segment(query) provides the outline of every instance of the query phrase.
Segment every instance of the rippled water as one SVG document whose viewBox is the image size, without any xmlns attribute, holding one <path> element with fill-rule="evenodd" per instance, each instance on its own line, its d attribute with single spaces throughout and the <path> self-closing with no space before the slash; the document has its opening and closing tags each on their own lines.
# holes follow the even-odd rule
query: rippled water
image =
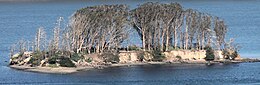
<svg viewBox="0 0 260 85">
<path fill-rule="evenodd" d="M 161 84 L 214 84 L 214 85 L 222 83 L 231 84 L 259 84 L 260 71 L 258 71 L 260 63 L 249 63 L 226 65 L 215 65 L 211 66 L 199 65 L 173 65 L 161 66 L 157 65 L 153 66 L 139 66 L 127 68 L 128 67 L 118 67 L 99 70 L 94 70 L 72 74 L 64 75 L 48 74 L 25 72 L 11 69 L 7 66 L 8 60 L 9 46 L 21 38 L 28 39 L 33 39 L 36 29 L 41 26 L 45 28 L 47 32 L 51 32 L 55 22 L 58 17 L 64 17 L 67 22 L 70 15 L 76 10 L 82 7 L 103 4 L 113 4 L 117 3 L 128 4 L 130 8 L 134 8 L 139 4 L 146 2 L 137 0 L 128 1 L 124 0 L 118 1 L 115 0 L 111 1 L 107 0 L 99 1 L 50 1 L 44 1 L 40 3 L 38 2 L 4 2 L 0 0 L 0 84 L 65 84 L 63 83 L 72 84 L 112 84 L 110 85 L 119 84 L 134 84 L 138 85 L 143 84 L 152 84 L 156 85 Z M 186 8 L 191 8 L 217 16 L 225 20 L 229 28 L 227 38 L 234 37 L 238 43 L 242 46 L 240 53 L 243 57 L 249 57 L 260 58 L 260 29 L 258 28 L 260 25 L 260 1 L 254 0 L 246 1 L 248 0 L 219 0 L 215 1 L 203 0 L 176 0 Z M 131 40 L 141 44 L 136 39 Z M 172 2 L 169 0 L 159 2 Z"/>
<path fill-rule="evenodd" d="M 100 70 L 92 70 L 71 74 L 47 74 L 27 72 L 14 70 L 7 67 L 3 66 L 0 71 L 2 76 L 0 76 L 0 84 L 79 84 L 86 85 L 84 84 L 99 85 L 157 85 L 161 85 L 184 84 L 198 84 L 202 85 L 209 84 L 216 85 L 225 84 L 229 85 L 231 84 L 235 85 L 240 84 L 260 84 L 260 73 L 259 68 L 260 70 L 259 63 L 243 63 L 241 64 L 228 64 L 224 65 L 218 64 L 210 66 L 204 65 L 205 64 L 197 65 L 156 65 L 142 66 L 122 67 L 118 67 L 108 68 Z"/>
</svg>

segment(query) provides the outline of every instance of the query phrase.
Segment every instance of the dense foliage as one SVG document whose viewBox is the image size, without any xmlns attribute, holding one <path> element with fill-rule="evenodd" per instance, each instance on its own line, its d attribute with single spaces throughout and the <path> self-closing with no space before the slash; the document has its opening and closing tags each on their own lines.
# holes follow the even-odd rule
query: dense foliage
<svg viewBox="0 0 260 85">
<path fill-rule="evenodd" d="M 165 55 L 160 51 L 152 51 L 148 53 L 152 54 L 153 58 L 152 61 L 163 61 L 164 58 L 165 60 Z"/>
<path fill-rule="evenodd" d="M 207 46 L 206 48 L 205 46 L 206 51 L 206 55 L 205 60 L 208 61 L 213 61 L 215 59 L 214 50 L 213 51 L 212 47 Z"/>
</svg>

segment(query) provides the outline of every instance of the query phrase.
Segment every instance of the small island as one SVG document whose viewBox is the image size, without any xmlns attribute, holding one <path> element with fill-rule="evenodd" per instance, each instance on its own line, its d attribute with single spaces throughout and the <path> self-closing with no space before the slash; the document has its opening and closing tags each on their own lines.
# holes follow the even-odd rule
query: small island
<svg viewBox="0 0 260 85">
<path fill-rule="evenodd" d="M 209 65 L 213 63 L 228 63 L 251 62 L 258 62 L 258 59 L 245 59 L 241 58 L 238 52 L 240 47 L 234 43 L 234 39 L 226 39 L 227 26 L 223 20 L 216 16 L 213 16 L 207 13 L 203 13 L 193 9 L 185 9 L 178 3 L 158 3 L 148 2 L 141 5 L 134 9 L 130 10 L 127 5 L 118 4 L 116 5 L 102 5 L 86 7 L 78 10 L 71 16 L 68 24 L 64 25 L 65 23 L 62 17 L 58 19 L 52 33 L 49 33 L 45 31 L 44 27 L 40 27 L 37 31 L 34 39 L 30 41 L 26 40 L 20 40 L 15 44 L 11 46 L 10 55 L 10 67 L 16 69 L 35 72 L 52 73 L 72 73 L 84 70 L 95 69 L 102 69 L 106 67 L 139 65 L 158 64 L 205 64 Z M 130 38 L 140 39 L 141 44 L 140 47 L 137 43 L 133 43 Z"/>
</svg>

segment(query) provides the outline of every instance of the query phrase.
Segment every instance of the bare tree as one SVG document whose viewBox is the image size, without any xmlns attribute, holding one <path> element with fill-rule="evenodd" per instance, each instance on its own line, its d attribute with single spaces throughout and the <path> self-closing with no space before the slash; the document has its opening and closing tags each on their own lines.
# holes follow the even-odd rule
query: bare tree
<svg viewBox="0 0 260 85">
<path fill-rule="evenodd" d="M 78 53 L 83 49 L 81 48 L 86 47 L 89 54 L 91 49 L 91 48 L 95 48 L 98 53 L 103 52 L 106 50 L 110 50 L 113 48 L 118 48 L 122 42 L 126 39 L 126 31 L 128 23 L 128 17 L 127 19 L 128 13 L 128 9 L 126 5 L 99 5 L 101 6 L 87 7 L 79 10 L 72 16 L 70 21 L 72 41 L 73 47 L 76 51 Z"/>
<path fill-rule="evenodd" d="M 216 34 L 217 44 L 218 42 L 217 46 L 218 50 L 220 50 L 222 46 L 225 42 L 224 43 L 225 39 L 224 41 L 225 37 L 225 35 L 227 31 L 227 28 L 223 20 L 219 20 L 218 16 L 217 18 L 216 16 L 214 23 L 215 23 L 214 30 Z"/>
<path fill-rule="evenodd" d="M 46 49 L 46 32 L 45 32 L 43 27 L 39 27 L 41 28 L 38 28 L 35 38 L 35 43 L 34 41 L 35 46 L 34 47 L 34 51 L 40 51 L 41 49 L 44 50 Z"/>
</svg>

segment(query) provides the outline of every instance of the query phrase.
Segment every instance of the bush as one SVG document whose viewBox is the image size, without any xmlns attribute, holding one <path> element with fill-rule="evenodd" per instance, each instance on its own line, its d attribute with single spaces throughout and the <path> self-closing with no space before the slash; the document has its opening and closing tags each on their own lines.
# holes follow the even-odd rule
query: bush
<svg viewBox="0 0 260 85">
<path fill-rule="evenodd" d="M 180 61 L 182 58 L 182 57 L 178 55 L 175 57 L 178 58 Z"/>
<path fill-rule="evenodd" d="M 114 63 L 114 62 L 118 63 L 120 60 L 119 59 L 119 55 L 118 54 L 108 53 L 103 53 L 100 55 L 104 60 L 104 62 L 110 62 Z"/>
<path fill-rule="evenodd" d="M 77 67 L 75 65 L 69 58 L 65 57 L 60 57 L 59 60 L 58 64 L 59 62 L 60 66 L 65 67 Z"/>
<path fill-rule="evenodd" d="M 206 55 L 205 60 L 208 61 L 213 61 L 215 57 L 214 52 L 214 51 L 211 47 L 207 46 L 206 48 L 205 46 L 206 51 Z"/>
<path fill-rule="evenodd" d="M 52 56 L 48 59 L 48 63 L 51 65 L 57 65 L 55 64 L 59 63 L 61 67 L 75 67 L 75 65 L 70 59 L 70 58 L 62 56 L 58 54 L 54 54 L 56 55 Z"/>
<path fill-rule="evenodd" d="M 49 58 L 48 61 L 49 64 L 56 64 L 57 62 L 57 56 L 53 56 Z"/>
<path fill-rule="evenodd" d="M 87 61 L 88 63 L 92 62 L 92 58 L 88 58 Z"/>
<path fill-rule="evenodd" d="M 41 61 L 40 59 L 35 59 L 37 58 L 33 57 L 29 60 L 28 64 L 32 64 L 30 65 L 34 67 L 35 66 L 39 66 Z"/>
<path fill-rule="evenodd" d="M 79 60 L 84 58 L 81 54 L 75 53 L 74 52 L 71 56 L 71 60 L 75 61 L 75 62 L 79 61 Z"/>
<path fill-rule="evenodd" d="M 164 61 L 162 60 L 166 57 L 165 56 L 161 51 L 151 51 L 153 52 L 149 52 L 151 53 L 153 57 L 152 61 Z"/>
<path fill-rule="evenodd" d="M 142 52 L 137 55 L 138 60 L 142 62 L 144 59 L 144 54 L 145 56 L 144 52 Z"/>
<path fill-rule="evenodd" d="M 238 52 L 236 51 L 231 51 L 223 50 L 222 55 L 226 56 L 225 57 L 225 59 L 229 59 L 233 60 L 238 56 Z"/>
<path fill-rule="evenodd" d="M 39 66 L 41 62 L 42 59 L 43 61 L 44 57 L 44 53 L 43 53 L 39 51 L 33 53 L 31 58 L 28 63 L 28 64 L 32 64 L 32 66 Z"/>
</svg>

